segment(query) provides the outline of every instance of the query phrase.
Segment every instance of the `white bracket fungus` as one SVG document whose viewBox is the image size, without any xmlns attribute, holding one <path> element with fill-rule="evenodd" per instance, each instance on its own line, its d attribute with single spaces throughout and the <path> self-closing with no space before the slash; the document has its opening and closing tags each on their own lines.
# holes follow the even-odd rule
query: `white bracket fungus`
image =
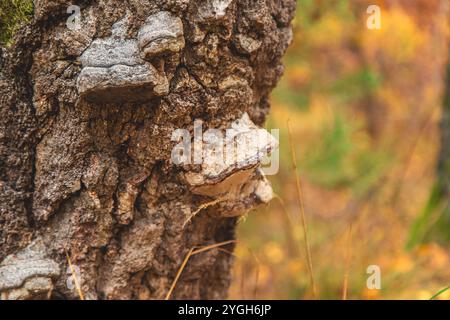
<svg viewBox="0 0 450 320">
<path fill-rule="evenodd" d="M 40 238 L 36 239 L 26 247 L 17 253 L 7 256 L 0 264 L 0 291 L 2 300 L 11 299 L 28 299 L 48 294 L 52 288 L 52 278 L 59 276 L 60 272 L 58 264 L 54 261 L 48 258 L 46 252 L 46 247 Z"/>
<path fill-rule="evenodd" d="M 184 175 L 192 193 L 217 199 L 221 199 L 219 206 L 225 208 L 221 211 L 229 215 L 241 215 L 258 204 L 267 203 L 272 199 L 273 195 L 270 184 L 259 169 L 262 159 L 278 146 L 278 142 L 267 130 L 257 127 L 245 112 L 242 117 L 232 123 L 230 128 L 226 129 L 225 141 L 220 141 L 217 136 L 206 132 L 203 137 L 203 146 L 202 151 L 203 161 L 200 170 L 187 172 Z"/>
<path fill-rule="evenodd" d="M 90 100 L 102 102 L 119 102 L 123 101 L 132 102 L 144 101 L 168 94 L 169 90 L 169 82 L 164 72 L 155 68 L 148 60 L 167 52 L 179 52 L 184 46 L 183 28 L 181 19 L 163 11 L 150 16 L 143 27 L 138 31 L 138 39 L 126 39 L 126 32 L 128 21 L 128 16 L 114 24 L 112 28 L 112 36 L 102 39 L 95 39 L 81 56 L 82 69 L 77 80 L 77 84 L 80 95 Z"/>
</svg>

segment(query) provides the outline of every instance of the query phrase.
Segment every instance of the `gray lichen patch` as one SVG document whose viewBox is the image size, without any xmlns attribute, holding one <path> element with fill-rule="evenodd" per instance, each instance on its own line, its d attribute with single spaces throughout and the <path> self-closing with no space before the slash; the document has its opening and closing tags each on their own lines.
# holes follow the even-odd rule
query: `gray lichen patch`
<svg viewBox="0 0 450 320">
<path fill-rule="evenodd" d="M 144 26 L 139 30 L 138 37 L 139 46 L 141 51 L 141 57 L 144 59 L 151 59 L 162 54 L 170 52 L 175 53 L 180 51 L 184 48 L 185 44 L 183 33 L 183 24 L 180 18 L 173 15 L 169 12 L 161 11 L 148 17 Z"/>
<path fill-rule="evenodd" d="M 2 294 L 2 299 L 11 299 L 15 298 L 20 299 L 31 298 L 32 295 L 50 291 L 52 283 L 51 279 L 57 277 L 60 273 L 59 267 L 57 263 L 47 257 L 45 245 L 39 237 L 31 243 L 25 248 L 17 253 L 7 256 L 0 264 L 0 291 Z"/>
<path fill-rule="evenodd" d="M 238 34 L 236 37 L 236 47 L 242 52 L 248 54 L 250 54 L 256 51 L 261 47 L 262 43 L 260 40 L 254 39 L 251 37 L 244 34 Z"/>
<path fill-rule="evenodd" d="M 225 17 L 228 9 L 231 4 L 232 4 L 233 0 L 207 0 L 202 2 L 198 9 L 197 17 L 200 22 L 211 20 L 219 20 Z"/>
</svg>

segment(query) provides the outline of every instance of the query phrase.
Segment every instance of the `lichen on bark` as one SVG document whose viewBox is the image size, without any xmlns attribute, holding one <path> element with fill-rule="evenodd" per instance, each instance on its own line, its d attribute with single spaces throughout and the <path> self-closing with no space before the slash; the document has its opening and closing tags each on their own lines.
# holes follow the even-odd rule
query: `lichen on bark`
<svg viewBox="0 0 450 320">
<path fill-rule="evenodd" d="M 32 16 L 33 12 L 33 0 L 2 0 L 0 3 L 0 45 L 6 45 L 10 44 L 13 37 L 15 33 L 22 24 L 29 22 Z"/>
<path fill-rule="evenodd" d="M 36 0 L 32 22 L 17 33 L 13 44 L 2 52 L 3 67 L 0 78 L 0 261 L 10 261 L 36 241 L 46 247 L 44 262 L 59 267 L 46 274 L 28 272 L 18 288 L 0 287 L 3 296 L 41 297 L 50 280 L 53 297 L 78 299 L 78 291 L 66 284 L 70 276 L 67 255 L 80 272 L 80 288 L 87 299 L 160 299 L 165 297 L 187 252 L 194 246 L 204 246 L 234 239 L 237 217 L 256 205 L 269 201 L 268 183 L 256 166 L 244 168 L 252 171 L 220 186 L 227 191 L 223 201 L 214 194 L 196 192 L 186 179 L 186 174 L 203 172 L 198 165 L 176 166 L 171 160 L 171 152 L 175 144 L 170 138 L 174 130 L 180 128 L 193 131 L 194 120 L 202 119 L 205 128 L 225 128 L 247 114 L 251 125 L 262 126 L 269 107 L 269 95 L 283 71 L 281 59 L 292 37 L 290 24 L 295 8 L 295 0 L 180 0 L 80 1 L 82 28 L 76 31 L 66 27 L 68 1 Z M 170 298 L 209 299 L 225 298 L 231 275 L 232 255 L 213 248 L 191 258 Z M 33 290 L 23 289 L 29 279 L 35 279 Z M 224 180 L 245 169 L 227 171 Z M 9 276 L 6 267 L 0 275 L 0 283 Z"/>
</svg>

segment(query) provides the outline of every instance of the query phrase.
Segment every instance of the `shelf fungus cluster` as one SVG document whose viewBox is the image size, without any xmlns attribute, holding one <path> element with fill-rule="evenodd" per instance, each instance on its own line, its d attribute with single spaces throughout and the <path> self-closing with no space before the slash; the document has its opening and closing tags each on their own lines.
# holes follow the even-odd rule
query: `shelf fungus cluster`
<svg viewBox="0 0 450 320">
<path fill-rule="evenodd" d="M 86 50 L 79 59 L 82 65 L 82 69 L 77 80 L 77 85 L 79 94 L 89 100 L 102 103 L 115 102 L 144 102 L 153 98 L 169 94 L 169 80 L 164 71 L 157 65 L 152 64 L 153 60 L 164 54 L 174 54 L 184 49 L 183 25 L 181 19 L 164 10 L 148 17 L 145 24 L 139 30 L 137 39 L 126 39 L 126 33 L 129 21 L 127 16 L 113 25 L 111 37 L 95 39 Z"/>
<path fill-rule="evenodd" d="M 263 158 L 268 156 L 270 152 L 278 147 L 278 141 L 267 131 L 255 125 L 250 119 L 246 112 L 242 117 L 232 123 L 230 127 L 225 129 L 226 133 L 222 135 L 220 130 L 207 131 L 203 136 L 201 152 L 203 160 L 198 171 L 185 172 L 184 177 L 193 194 L 209 197 L 215 200 L 217 211 L 226 216 L 238 216 L 243 214 L 258 205 L 267 203 L 272 199 L 273 195 L 271 186 L 260 167 Z"/>
<path fill-rule="evenodd" d="M 49 298 L 53 287 L 53 279 L 59 276 L 60 272 L 58 263 L 48 258 L 46 252 L 46 248 L 41 239 L 37 238 L 26 247 L 17 253 L 7 256 L 0 264 L 0 296 L 1 300 L 11 300 L 37 298 Z"/>
</svg>

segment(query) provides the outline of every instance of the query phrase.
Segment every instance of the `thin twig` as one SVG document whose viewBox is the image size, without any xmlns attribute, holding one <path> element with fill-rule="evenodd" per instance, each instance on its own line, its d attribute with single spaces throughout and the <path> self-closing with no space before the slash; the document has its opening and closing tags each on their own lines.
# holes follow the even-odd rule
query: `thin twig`
<svg viewBox="0 0 450 320">
<path fill-rule="evenodd" d="M 79 282 L 78 284 L 78 280 L 69 255 L 67 249 L 64 247 L 65 254 L 70 268 L 73 280 L 79 296 L 80 300 L 84 300 L 84 298 Z"/>
<path fill-rule="evenodd" d="M 182 228 L 184 229 L 188 222 L 192 220 L 192 218 L 202 210 L 208 208 L 208 207 L 216 204 L 223 200 L 221 199 L 223 198 L 218 198 L 218 199 L 205 203 L 201 204 L 197 210 L 192 213 L 189 217 L 183 224 Z"/>
<path fill-rule="evenodd" d="M 237 242 L 234 240 L 228 240 L 230 241 L 226 241 L 203 247 L 196 249 L 196 247 L 192 247 L 184 259 L 170 288 L 165 298 L 165 300 L 169 300 L 183 271 L 187 264 L 191 256 L 204 252 L 211 249 L 226 245 L 232 243 Z"/>
<path fill-rule="evenodd" d="M 350 224 L 348 233 L 346 249 L 345 262 L 345 269 L 343 286 L 342 299 L 343 300 L 347 300 L 348 284 L 349 275 L 351 251 L 351 240 L 352 228 L 352 224 Z"/>
<path fill-rule="evenodd" d="M 440 295 L 449 290 L 450 290 L 450 286 L 447 287 L 441 290 L 431 297 L 430 300 L 434 300 L 436 298 Z"/>
<path fill-rule="evenodd" d="M 440 109 L 438 108 L 434 108 L 428 114 L 424 120 L 415 137 L 408 151 L 405 155 L 406 158 L 403 170 L 401 175 L 398 179 L 396 184 L 394 190 L 391 201 L 392 201 L 394 206 L 396 207 L 398 203 L 398 199 L 401 193 L 403 186 L 405 182 L 408 171 L 411 166 L 413 158 L 416 152 L 416 150 L 422 137 L 434 118 L 435 113 Z"/>
<path fill-rule="evenodd" d="M 193 251 L 192 255 L 193 255 L 206 251 L 229 244 L 234 243 L 237 241 L 235 240 L 227 240 L 229 241 L 225 241 L 210 245 L 202 247 L 198 249 Z"/>
<path fill-rule="evenodd" d="M 256 262 L 255 282 L 254 290 L 254 294 L 253 299 L 257 300 L 257 293 L 259 277 L 260 267 L 260 262 L 258 258 L 255 253 L 248 248 L 249 251 L 255 260 Z"/>
<path fill-rule="evenodd" d="M 297 164 L 296 155 L 293 143 L 290 122 L 290 120 L 287 121 L 289 139 L 292 158 L 292 166 L 296 180 L 297 196 L 298 203 L 300 210 L 302 225 L 304 233 L 304 240 L 306 249 L 308 270 L 310 275 L 310 279 L 312 288 L 313 296 L 316 299 L 317 295 L 316 287 L 314 278 L 312 261 L 309 242 L 308 238 L 306 218 L 305 215 L 302 186 L 300 178 L 297 171 Z"/>
<path fill-rule="evenodd" d="M 283 211 L 287 217 L 290 225 L 293 225 L 293 217 L 292 219 L 291 215 L 287 209 L 284 201 L 278 194 L 274 194 L 274 199 L 278 200 L 279 201 L 281 208 L 282 206 Z"/>
<path fill-rule="evenodd" d="M 301 252 L 300 248 L 299 248 L 294 236 L 295 231 L 294 230 L 294 223 L 293 219 L 291 215 L 287 209 L 285 204 L 283 200 L 279 195 L 275 194 L 274 195 L 274 199 L 277 199 L 284 213 L 285 218 L 283 219 L 284 227 L 286 231 L 285 233 L 286 235 L 289 253 L 293 256 L 297 256 L 302 253 Z"/>
</svg>

